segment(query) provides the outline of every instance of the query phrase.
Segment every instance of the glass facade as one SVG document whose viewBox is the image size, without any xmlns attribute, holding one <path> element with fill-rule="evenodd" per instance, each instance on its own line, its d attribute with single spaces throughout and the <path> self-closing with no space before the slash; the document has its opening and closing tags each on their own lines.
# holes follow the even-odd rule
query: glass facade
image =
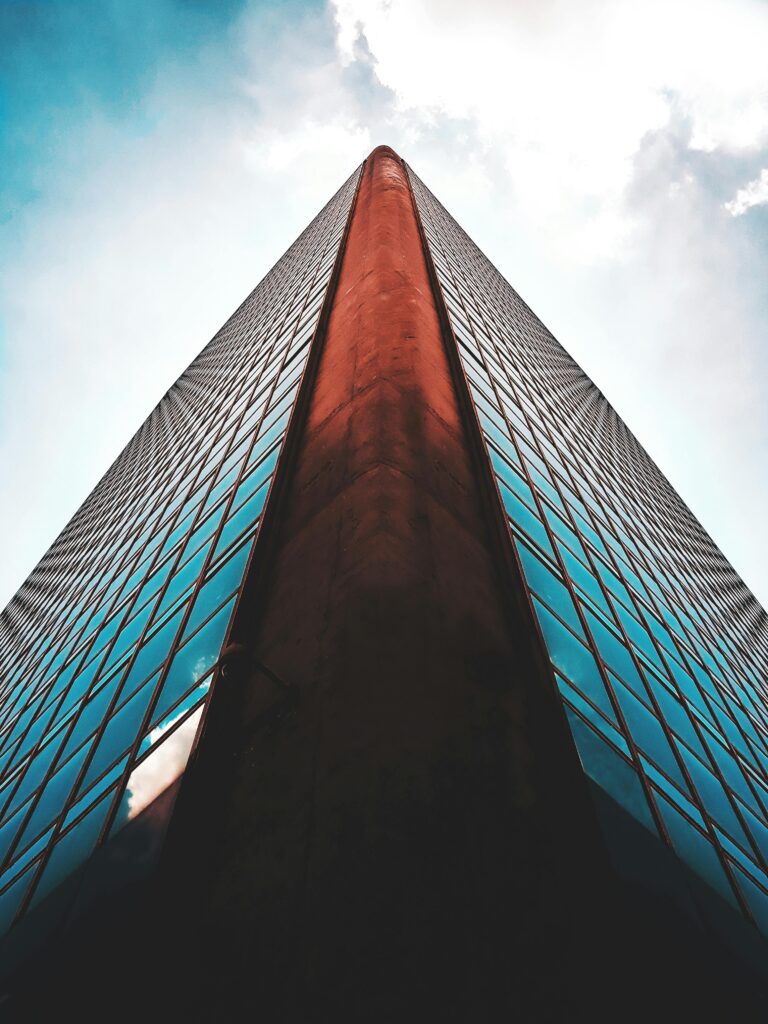
<svg viewBox="0 0 768 1024">
<path fill-rule="evenodd" d="M 414 193 L 518 557 L 583 767 L 589 777 L 674 852 L 714 890 L 768 935 L 768 711 L 765 700 L 768 635 L 767 615 L 605 398 L 421 182 L 410 172 Z"/>
<path fill-rule="evenodd" d="M 51 547 L 0 618 L 0 933 L 35 906 L 182 773 L 206 706 L 206 697 L 243 579 L 358 180 L 358 168 L 168 392 Z"/>
</svg>

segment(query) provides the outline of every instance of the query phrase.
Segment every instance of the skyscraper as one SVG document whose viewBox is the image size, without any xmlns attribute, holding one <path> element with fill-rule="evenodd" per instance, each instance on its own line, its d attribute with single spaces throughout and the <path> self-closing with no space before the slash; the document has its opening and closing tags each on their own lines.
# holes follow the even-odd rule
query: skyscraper
<svg viewBox="0 0 768 1024">
<path fill-rule="evenodd" d="M 87 996 L 72 967 L 86 963 L 93 1006 L 138 964 L 133 997 L 165 982 L 168 1005 L 234 1019 L 243 1006 L 272 1020 L 493 1019 L 516 1011 L 525 1020 L 606 1019 L 639 1011 L 751 1014 L 768 989 L 761 963 L 768 924 L 768 630 L 765 613 L 600 392 L 401 159 L 381 146 L 357 170 L 165 396 L 2 614 L 0 913 L 8 1004 L 18 1015 Z M 41 971 L 51 980 L 45 997 L 30 993 L 30 979 Z"/>
</svg>

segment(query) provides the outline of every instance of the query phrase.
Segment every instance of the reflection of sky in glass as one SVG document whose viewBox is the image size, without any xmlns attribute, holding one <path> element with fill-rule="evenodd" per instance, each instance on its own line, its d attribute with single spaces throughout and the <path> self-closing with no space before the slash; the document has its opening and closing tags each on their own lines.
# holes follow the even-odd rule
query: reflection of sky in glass
<svg viewBox="0 0 768 1024">
<path fill-rule="evenodd" d="M 355 173 L 168 392 L 12 601 L 0 637 L 0 671 L 4 687 L 0 707 L 0 929 L 29 905 L 35 905 L 87 859 L 101 838 L 137 815 L 181 774 L 187 761 L 254 540 L 354 192 Z"/>
<path fill-rule="evenodd" d="M 185 768 L 202 714 L 201 706 L 190 716 L 144 760 L 134 770 L 128 779 L 123 797 L 115 819 L 115 828 L 134 818 L 181 775 Z M 166 725 L 153 729 L 149 738 L 152 745 L 157 744 L 181 716 L 180 714 Z"/>
<path fill-rule="evenodd" d="M 524 575 L 585 772 L 631 814 L 667 842 L 707 883 L 768 933 L 768 713 L 762 693 L 768 662 L 766 614 L 601 394 L 415 176 L 414 187 L 436 269 Z"/>
</svg>

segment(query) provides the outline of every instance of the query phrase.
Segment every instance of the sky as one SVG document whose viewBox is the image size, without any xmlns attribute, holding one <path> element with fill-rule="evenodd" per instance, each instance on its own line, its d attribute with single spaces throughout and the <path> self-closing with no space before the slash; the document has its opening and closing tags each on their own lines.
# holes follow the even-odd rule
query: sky
<svg viewBox="0 0 768 1024">
<path fill-rule="evenodd" d="M 768 600 L 768 5 L 764 0 L 459 0 L 0 0 L 0 537 L 0 608 L 5 604 L 162 395 L 352 170 L 377 143 L 392 145 L 411 165 L 607 396 L 764 605 Z"/>
</svg>

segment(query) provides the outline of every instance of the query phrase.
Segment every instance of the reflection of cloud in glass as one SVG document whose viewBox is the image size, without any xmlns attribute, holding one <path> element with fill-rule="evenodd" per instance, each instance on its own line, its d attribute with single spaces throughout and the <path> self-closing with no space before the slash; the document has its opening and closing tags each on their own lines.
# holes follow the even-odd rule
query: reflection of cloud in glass
<svg viewBox="0 0 768 1024">
<path fill-rule="evenodd" d="M 132 772 L 126 788 L 127 808 L 127 820 L 134 818 L 181 775 L 185 768 L 188 760 L 202 711 L 202 706 L 180 726 L 145 760 Z M 152 730 L 151 741 L 155 742 L 171 728 L 179 716 Z"/>
<path fill-rule="evenodd" d="M 192 680 L 197 683 L 213 664 L 216 659 L 212 653 L 201 656 L 195 663 L 192 669 Z"/>
</svg>

